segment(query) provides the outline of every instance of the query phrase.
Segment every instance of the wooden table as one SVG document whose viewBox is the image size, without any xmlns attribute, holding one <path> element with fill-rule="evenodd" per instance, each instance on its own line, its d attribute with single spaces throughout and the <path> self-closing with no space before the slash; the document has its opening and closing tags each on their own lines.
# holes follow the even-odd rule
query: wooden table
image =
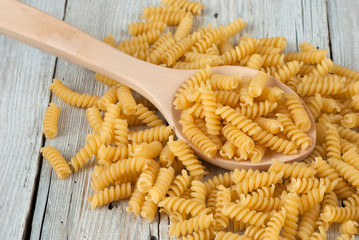
<svg viewBox="0 0 359 240">
<path fill-rule="evenodd" d="M 0 35 L 0 194 L 0 239 L 7 239 L 68 239 L 167 239 L 168 220 L 166 216 L 157 217 L 151 224 L 125 211 L 127 201 L 121 201 L 106 207 L 91 210 L 86 198 L 92 194 L 89 170 L 91 166 L 61 181 L 57 178 L 47 161 L 42 159 L 39 153 L 40 148 L 45 145 L 52 145 L 58 148 L 66 159 L 70 159 L 85 142 L 84 136 L 91 131 L 83 109 L 76 109 L 61 102 L 51 94 L 48 88 L 54 77 L 64 79 L 65 84 L 75 91 L 100 95 L 104 92 L 105 87 L 93 79 L 94 73 L 49 55 L 8 38 Z M 203 15 L 195 19 L 195 25 L 211 24 L 215 26 L 226 24 L 240 16 L 249 23 L 244 32 L 255 37 L 285 36 L 289 42 L 286 51 L 297 51 L 299 42 L 309 41 L 319 48 L 329 50 L 329 56 L 337 63 L 359 71 L 359 0 L 353 0 L 274 0 L 202 0 L 207 5 Z M 25 2 L 49 13 L 99 38 L 112 33 L 118 41 L 129 38 L 126 24 L 139 20 L 142 6 L 150 6 L 159 5 L 160 0 L 109 0 L 105 1 L 87 0 L 29 0 Z M 49 102 L 54 102 L 63 108 L 59 122 L 59 137 L 47 141 L 42 134 L 42 123 L 45 110 Z M 334 239 L 339 233 L 337 226 L 333 226 L 328 233 L 328 239 Z M 209 166 L 211 174 L 219 173 L 219 169 Z"/>
</svg>

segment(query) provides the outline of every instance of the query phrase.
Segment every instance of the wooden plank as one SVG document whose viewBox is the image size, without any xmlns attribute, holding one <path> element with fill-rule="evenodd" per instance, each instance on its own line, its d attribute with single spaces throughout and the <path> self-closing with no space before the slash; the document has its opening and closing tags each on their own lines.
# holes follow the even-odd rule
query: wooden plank
<svg viewBox="0 0 359 240">
<path fill-rule="evenodd" d="M 90 172 L 93 165 L 91 164 L 65 180 L 59 180 L 54 173 L 48 175 L 51 171 L 49 164 L 42 164 L 41 175 L 38 196 L 35 209 L 34 221 L 37 225 L 33 225 L 31 239 L 63 239 L 67 238 L 74 239 L 143 239 L 152 236 L 158 239 L 158 219 L 156 218 L 153 223 L 149 224 L 144 220 L 126 212 L 127 201 L 123 201 L 113 204 L 110 208 L 106 206 L 92 211 L 86 199 L 93 194 L 90 184 Z M 139 20 L 141 6 L 154 4 L 155 0 L 142 3 L 135 1 L 122 1 L 112 0 L 105 3 L 93 0 L 89 1 L 68 0 L 65 17 L 65 21 L 101 39 L 109 33 L 113 34 L 118 41 L 130 38 L 126 27 L 130 22 Z M 77 109 L 63 103 L 54 95 L 51 100 L 59 104 L 62 108 L 59 123 L 59 136 L 51 140 L 46 140 L 46 145 L 56 146 L 68 161 L 85 144 L 85 137 L 90 131 L 86 118 L 85 109 Z M 101 95 L 107 87 L 93 79 L 94 73 L 59 59 L 57 64 L 55 77 L 63 79 L 66 85 L 76 91 L 91 94 Z"/>
<path fill-rule="evenodd" d="M 0 35 L 0 70 L 1 74 L 0 103 L 0 154 L 2 165 L 0 172 L 1 191 L 0 202 L 0 236 L 4 239 L 19 239 L 28 235 L 29 219 L 32 214 L 32 205 L 37 183 L 37 178 L 41 164 L 39 156 L 39 150 L 43 145 L 42 128 L 42 121 L 44 113 L 49 101 L 49 91 L 47 87 L 51 80 L 53 74 L 56 58 L 8 38 Z M 65 1 L 30 0 L 26 2 L 62 19 Z"/>
<path fill-rule="evenodd" d="M 358 14 L 359 8 L 359 2 L 354 0 L 344 1 L 332 0 L 328 2 L 328 14 L 330 34 L 330 40 L 332 52 L 332 58 L 335 63 L 351 68 L 359 72 L 359 48 L 358 44 L 359 40 L 358 27 L 359 18 Z"/>
</svg>

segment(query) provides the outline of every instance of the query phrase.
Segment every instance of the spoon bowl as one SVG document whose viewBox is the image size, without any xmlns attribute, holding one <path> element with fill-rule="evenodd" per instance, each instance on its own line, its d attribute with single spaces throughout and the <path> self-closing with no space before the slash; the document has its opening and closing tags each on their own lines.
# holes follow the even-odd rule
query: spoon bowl
<svg viewBox="0 0 359 240">
<path fill-rule="evenodd" d="M 198 70 L 181 70 L 166 68 L 139 60 L 113 48 L 105 43 L 63 21 L 30 6 L 13 0 L 5 0 L 0 2 L 0 33 L 76 64 L 107 76 L 131 88 L 145 97 L 154 104 L 173 128 L 178 138 L 184 139 L 202 159 L 215 165 L 230 170 L 237 168 L 266 170 L 274 158 L 284 162 L 298 161 L 309 155 L 314 148 L 314 144 L 309 148 L 300 151 L 294 155 L 285 155 L 268 150 L 261 162 L 255 164 L 248 161 L 241 161 L 227 160 L 216 156 L 210 159 L 200 152 L 182 133 L 182 128 L 179 123 L 180 117 L 180 111 L 176 110 L 173 105 L 174 96 L 184 81 L 194 74 Z M 213 73 L 228 75 L 234 75 L 238 73 L 242 76 L 253 77 L 258 71 L 248 68 L 236 66 L 223 66 L 210 68 Z M 287 86 L 274 78 L 270 77 L 266 86 L 271 87 L 279 87 L 286 93 L 295 93 Z M 307 133 L 315 144 L 316 136 L 314 120 L 308 109 L 302 101 L 310 118 L 311 128 Z"/>
</svg>

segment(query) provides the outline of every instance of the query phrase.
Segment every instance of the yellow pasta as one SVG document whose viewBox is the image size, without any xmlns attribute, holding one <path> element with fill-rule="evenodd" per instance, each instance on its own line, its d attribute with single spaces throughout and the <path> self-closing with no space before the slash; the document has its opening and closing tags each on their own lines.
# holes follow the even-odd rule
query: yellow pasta
<svg viewBox="0 0 359 240">
<path fill-rule="evenodd" d="M 131 197 L 126 208 L 126 212 L 131 212 L 135 214 L 137 216 L 139 215 L 144 202 L 146 193 L 141 192 L 137 187 L 137 185 L 136 185 L 133 192 Z"/>
<path fill-rule="evenodd" d="M 134 114 L 136 116 L 144 123 L 149 127 L 155 127 L 159 126 L 164 125 L 163 121 L 160 119 L 158 117 L 153 111 L 149 111 L 147 107 L 143 106 L 142 104 L 138 104 L 136 107 L 136 110 Z"/>
<path fill-rule="evenodd" d="M 350 220 L 357 221 L 359 220 L 359 207 L 340 207 L 326 206 L 322 215 L 322 219 L 327 222 L 342 222 Z"/>
<path fill-rule="evenodd" d="M 183 19 L 181 19 L 181 21 L 178 27 L 175 32 L 174 37 L 175 41 L 177 42 L 185 38 L 190 32 L 192 28 L 193 24 L 193 16 L 191 13 L 187 13 Z"/>
<path fill-rule="evenodd" d="M 296 193 L 288 193 L 284 199 L 284 207 L 286 210 L 287 216 L 285 221 L 283 227 L 282 235 L 286 238 L 295 240 L 295 237 L 297 233 L 297 226 L 298 218 L 299 210 L 298 212 L 299 206 L 299 198 Z"/>
<path fill-rule="evenodd" d="M 202 13 L 202 9 L 204 8 L 204 4 L 202 3 L 192 1 L 184 0 L 161 0 L 161 4 L 168 5 L 172 5 L 177 6 L 193 13 L 197 15 Z"/>
<path fill-rule="evenodd" d="M 160 36 L 161 31 L 158 29 L 152 29 L 132 38 L 119 43 L 117 47 L 120 50 L 128 48 L 132 45 L 134 46 L 138 46 L 141 44 L 146 43 L 150 44 L 155 42 Z"/>
<path fill-rule="evenodd" d="M 116 146 L 126 145 L 129 143 L 128 140 L 128 127 L 127 120 L 121 119 L 115 119 L 114 122 L 114 142 Z"/>
<path fill-rule="evenodd" d="M 300 99 L 296 95 L 292 94 L 283 94 L 286 99 L 286 104 L 294 120 L 295 124 L 298 128 L 304 132 L 308 131 L 311 127 L 311 123 L 308 114 L 304 108 L 303 104 Z"/>
<path fill-rule="evenodd" d="M 233 45 L 231 43 L 228 39 L 223 39 L 219 42 L 218 46 L 220 50 L 220 53 L 223 54 L 226 52 L 230 51 L 230 50 L 234 49 Z"/>
<path fill-rule="evenodd" d="M 210 66 L 212 67 L 220 65 L 222 62 L 221 58 L 218 56 L 208 56 L 208 57 L 201 59 L 189 62 L 183 62 L 179 61 L 174 63 L 172 66 L 172 68 L 181 69 L 199 69 L 207 67 L 205 66 Z"/>
<path fill-rule="evenodd" d="M 115 201 L 122 199 L 128 198 L 132 195 L 131 183 L 125 183 L 127 184 L 115 185 L 117 186 L 112 186 L 96 193 L 92 196 L 87 198 L 90 204 L 92 209 L 99 207 L 112 202 Z"/>
<path fill-rule="evenodd" d="M 343 234 L 353 235 L 358 233 L 358 222 L 350 220 L 343 222 L 340 226 L 340 233 Z"/>
<path fill-rule="evenodd" d="M 165 6 L 164 7 L 160 6 L 156 7 L 142 7 L 143 13 L 141 16 L 142 19 L 148 19 L 152 15 L 156 15 L 164 13 L 170 13 L 177 12 L 181 10 L 178 6 L 171 5 Z"/>
<path fill-rule="evenodd" d="M 119 160 L 124 159 L 128 157 L 128 149 L 126 145 L 122 145 L 117 147 L 109 146 L 111 145 L 107 146 L 104 144 L 102 144 L 99 148 L 97 153 L 98 159 L 98 163 L 99 165 L 108 166 L 112 164 L 113 162 L 117 162 Z"/>
<path fill-rule="evenodd" d="M 220 53 L 218 48 L 216 44 L 211 44 L 213 45 L 206 50 L 206 54 L 216 56 L 220 56 Z"/>
<path fill-rule="evenodd" d="M 301 239 L 308 239 L 313 233 L 315 229 L 315 223 L 319 216 L 320 212 L 320 206 L 321 205 L 317 204 L 313 207 L 311 208 L 303 214 L 301 222 L 299 226 L 297 236 Z"/>
<path fill-rule="evenodd" d="M 268 132 L 274 134 L 276 134 L 282 131 L 283 131 L 283 126 L 281 122 L 276 119 L 267 118 L 263 117 L 257 117 L 259 118 L 255 118 L 254 120 L 260 127 L 264 129 Z"/>
<path fill-rule="evenodd" d="M 326 125 L 327 129 L 325 133 L 325 136 L 326 148 L 328 160 L 331 158 L 338 159 L 336 160 L 341 160 L 341 154 L 340 143 L 339 134 L 337 130 L 332 124 L 328 123 Z"/>
<path fill-rule="evenodd" d="M 357 113 L 354 113 L 350 114 L 346 114 L 341 122 L 342 126 L 347 128 L 351 128 L 358 127 L 359 125 L 359 114 Z"/>
<path fill-rule="evenodd" d="M 170 48 L 176 43 L 173 37 L 172 38 L 172 33 L 168 31 L 166 34 L 164 34 L 151 46 L 149 55 L 146 61 L 150 62 L 154 64 L 158 64 L 161 63 L 161 55 Z"/>
<path fill-rule="evenodd" d="M 299 214 L 303 214 L 306 211 L 315 206 L 315 204 L 317 204 L 323 201 L 324 195 L 326 192 L 326 186 L 322 186 L 319 188 L 314 188 L 311 190 L 306 194 L 302 194 L 300 198 L 299 213 Z"/>
<path fill-rule="evenodd" d="M 107 112 L 105 114 L 104 120 L 101 126 L 100 131 L 101 141 L 105 143 L 111 143 L 113 138 L 114 138 L 114 121 L 115 119 L 120 117 L 120 109 L 118 105 L 114 104 L 108 104 L 106 108 L 107 108 Z"/>
<path fill-rule="evenodd" d="M 318 119 L 322 111 L 323 107 L 323 103 L 322 98 L 320 94 L 316 94 L 315 96 L 309 97 L 304 98 L 304 100 L 308 108 L 315 119 Z"/>
<path fill-rule="evenodd" d="M 327 113 L 337 113 L 341 111 L 340 105 L 338 103 L 335 99 L 322 97 L 323 109 L 324 112 Z"/>
<path fill-rule="evenodd" d="M 82 94 L 75 92 L 71 90 L 62 83 L 59 79 L 55 78 L 52 83 L 49 87 L 56 96 L 57 96 L 63 101 L 70 105 L 78 107 L 86 108 L 91 107 L 95 105 L 99 99 L 99 97 L 86 94 Z"/>
<path fill-rule="evenodd" d="M 192 50 L 195 52 L 201 53 L 205 53 L 208 48 L 212 46 L 213 42 L 214 44 L 218 44 L 222 35 L 221 31 L 219 28 L 216 28 L 212 29 L 205 34 L 193 45 Z"/>
<path fill-rule="evenodd" d="M 120 106 L 121 106 L 121 110 L 124 114 L 129 115 L 134 114 L 136 111 L 136 102 L 132 95 L 131 90 L 131 89 L 124 85 L 120 84 L 119 85 L 117 92 L 118 97 Z"/>
<path fill-rule="evenodd" d="M 40 153 L 42 153 L 43 158 L 44 158 L 49 161 L 50 164 L 54 170 L 57 176 L 61 179 L 67 178 L 68 176 L 71 172 L 71 170 L 68 164 L 64 158 L 59 151 L 55 148 L 51 146 L 46 146 L 40 149 Z"/>
<path fill-rule="evenodd" d="M 239 32 L 246 27 L 247 23 L 240 17 L 238 18 L 229 24 L 223 27 L 221 27 L 221 30 L 224 34 L 227 39 L 232 37 L 237 33 Z"/>
<path fill-rule="evenodd" d="M 291 61 L 296 60 L 301 61 L 305 64 L 313 64 L 320 63 L 325 57 L 328 52 L 329 51 L 323 50 L 318 50 L 314 49 L 316 50 L 311 50 L 293 53 L 287 53 L 285 56 L 285 61 Z"/>
<path fill-rule="evenodd" d="M 274 37 L 270 38 L 261 38 L 258 45 L 269 46 L 276 48 L 280 48 L 283 51 L 287 44 L 287 41 L 285 37 Z"/>
<path fill-rule="evenodd" d="M 117 86 L 113 86 L 109 88 L 102 97 L 98 100 L 97 105 L 100 110 L 106 110 L 106 105 L 112 103 L 116 103 L 118 101 L 117 92 Z"/>
<path fill-rule="evenodd" d="M 311 77 L 305 76 L 302 81 L 298 86 L 297 93 L 301 96 L 312 96 L 318 93 L 322 95 L 332 95 L 337 94 L 343 92 L 345 80 L 345 78 L 340 78 L 337 76 L 333 76 L 327 75 L 329 76 L 315 77 Z"/>
<path fill-rule="evenodd" d="M 288 80 L 293 76 L 299 72 L 299 70 L 303 64 L 295 60 L 296 61 L 287 62 L 286 64 L 282 65 L 274 66 L 260 69 L 263 71 L 284 83 Z"/>
<path fill-rule="evenodd" d="M 263 65 L 262 65 L 265 69 L 265 67 L 269 67 L 279 65 L 283 65 L 284 63 L 284 54 L 270 54 L 266 55 L 262 55 L 263 61 Z"/>
<path fill-rule="evenodd" d="M 147 219 L 149 221 L 147 222 L 152 222 L 157 213 L 158 209 L 158 207 L 156 203 L 155 203 L 151 200 L 145 200 L 143 203 L 140 214 L 141 216 L 142 217 Z"/>
<path fill-rule="evenodd" d="M 128 138 L 128 139 L 137 144 L 139 144 L 143 142 L 147 142 L 148 143 L 154 141 L 159 141 L 161 142 L 168 139 L 170 135 L 173 135 L 173 133 L 170 126 L 159 126 L 137 132 L 129 133 Z"/>
<path fill-rule="evenodd" d="M 187 214 L 191 214 L 191 216 L 196 216 L 202 214 L 208 214 L 208 213 L 210 209 L 206 209 L 204 204 L 201 202 L 194 199 L 188 199 L 177 197 L 165 197 L 157 206 L 162 207 L 169 211 L 176 212 L 184 213 Z"/>
<path fill-rule="evenodd" d="M 309 42 L 305 41 L 306 42 L 303 42 L 299 44 L 299 48 L 303 51 L 314 50 L 317 48 L 314 46 Z"/>
<path fill-rule="evenodd" d="M 223 64 L 226 65 L 231 65 L 244 58 L 252 53 L 255 49 L 258 43 L 254 38 L 249 38 L 240 42 L 235 48 L 225 52 L 222 54 L 223 60 Z"/>
<path fill-rule="evenodd" d="M 57 125 L 58 119 L 61 109 L 60 107 L 56 106 L 56 104 L 54 103 L 50 103 L 46 110 L 44 117 L 43 124 L 43 132 L 46 138 L 49 139 L 56 137 L 57 133 Z"/>
<path fill-rule="evenodd" d="M 179 41 L 174 45 L 166 51 L 165 51 L 161 57 L 161 61 L 167 65 L 167 66 L 171 66 L 174 63 L 181 57 L 183 56 L 185 52 L 186 52 L 190 49 L 194 42 L 193 36 L 191 35 L 190 35 L 185 38 Z"/>
<path fill-rule="evenodd" d="M 333 64 L 333 66 L 331 70 L 331 72 L 340 76 L 346 77 L 350 79 L 352 79 L 359 80 L 359 74 L 358 72 L 348 68 L 341 66 L 337 64 Z"/>
<path fill-rule="evenodd" d="M 267 101 L 263 101 L 265 102 L 254 102 L 252 106 L 238 107 L 236 109 L 237 112 L 250 119 L 254 119 L 261 116 L 264 116 L 273 111 L 277 106 L 277 102 L 271 103 L 273 102 Z"/>
<path fill-rule="evenodd" d="M 162 148 L 162 144 L 158 141 L 154 141 L 150 143 L 147 143 L 145 142 L 134 146 L 133 148 L 132 157 L 136 157 L 135 156 L 139 157 L 139 156 L 148 158 L 152 159 L 158 157 L 161 152 Z"/>
<path fill-rule="evenodd" d="M 236 148 L 234 144 L 229 141 L 226 141 L 221 148 L 219 154 L 220 152 L 220 156 L 227 159 L 231 159 L 235 156 Z"/>
<path fill-rule="evenodd" d="M 318 63 L 314 69 L 310 71 L 308 75 L 319 76 L 323 76 L 330 72 L 333 66 L 333 63 L 331 59 L 329 58 L 325 58 L 319 63 Z"/>
<path fill-rule="evenodd" d="M 253 151 L 249 153 L 248 152 L 248 156 L 252 163 L 257 163 L 261 161 L 266 151 L 266 148 L 260 145 L 255 145 Z"/>
<path fill-rule="evenodd" d="M 216 74 L 213 74 L 210 79 L 210 81 L 212 89 L 231 90 L 237 88 L 240 80 L 232 76 Z"/>
<path fill-rule="evenodd" d="M 163 32 L 167 26 L 168 25 L 164 22 L 160 21 L 155 21 L 151 22 L 142 22 L 132 23 L 128 25 L 128 27 L 129 33 L 133 36 L 135 36 L 151 30 L 154 29 L 159 29 L 161 33 L 162 32 Z"/>
<path fill-rule="evenodd" d="M 241 152 L 246 154 L 252 152 L 254 148 L 254 141 L 248 136 L 231 124 L 229 123 L 223 127 L 222 132 L 226 139 L 230 142 L 241 151 Z"/>
<path fill-rule="evenodd" d="M 172 164 L 175 158 L 174 154 L 170 151 L 169 146 L 167 143 L 163 148 L 160 154 L 159 159 L 159 164 L 160 162 L 161 166 L 168 167 Z"/>
<path fill-rule="evenodd" d="M 299 162 L 295 162 L 291 164 L 287 164 L 279 161 L 277 160 L 273 160 L 273 162 L 271 166 L 268 170 L 268 172 L 280 173 L 282 172 L 285 178 L 291 177 L 292 178 L 309 178 L 314 177 L 314 174 L 316 174 L 316 170 L 304 163 Z"/>
<path fill-rule="evenodd" d="M 267 224 L 267 226 L 264 231 L 265 231 L 263 235 L 263 239 L 268 240 L 279 237 L 280 231 L 284 224 L 286 218 L 287 212 L 286 208 L 282 207 L 281 210 L 275 213 L 274 214 L 269 220 Z"/>
<path fill-rule="evenodd" d="M 180 235 L 184 235 L 193 233 L 195 231 L 202 230 L 209 227 L 213 222 L 213 214 L 208 215 L 202 214 L 203 215 L 196 216 L 184 221 L 176 223 L 172 223 L 169 230 L 169 236 L 172 237 L 179 237 Z"/>
</svg>

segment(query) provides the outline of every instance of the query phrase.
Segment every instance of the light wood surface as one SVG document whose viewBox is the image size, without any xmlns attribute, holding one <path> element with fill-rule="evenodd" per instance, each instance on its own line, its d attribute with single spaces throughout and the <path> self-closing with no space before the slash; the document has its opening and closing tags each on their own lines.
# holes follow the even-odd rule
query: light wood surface
<svg viewBox="0 0 359 240">
<path fill-rule="evenodd" d="M 93 73 L 84 69 L 7 38 L 0 35 L 0 74 L 1 78 L 0 99 L 0 153 L 1 159 L 0 235 L 2 239 L 20 239 L 24 237 L 34 239 L 138 239 L 167 239 L 168 219 L 162 215 L 150 224 L 125 212 L 126 201 L 120 201 L 108 207 L 91 210 L 86 201 L 87 196 L 91 195 L 89 171 L 81 171 L 65 180 L 58 179 L 46 161 L 40 158 L 39 149 L 44 145 L 55 145 L 69 160 L 84 143 L 84 136 L 90 131 L 83 109 L 76 109 L 66 105 L 50 94 L 48 87 L 54 76 L 63 79 L 70 88 L 80 92 L 101 95 L 106 88 L 93 80 Z M 196 25 L 212 23 L 213 25 L 226 24 L 240 15 L 249 23 L 245 31 L 254 37 L 285 36 L 288 40 L 287 51 L 295 51 L 301 41 L 309 41 L 320 48 L 329 49 L 334 62 L 359 70 L 359 49 L 357 45 L 359 38 L 358 20 L 359 5 L 358 1 L 311 0 L 239 1 L 232 0 L 220 1 L 203 0 L 206 6 L 204 15 L 195 20 Z M 97 1 L 93 0 L 46 0 L 31 0 L 26 3 L 45 11 L 101 39 L 111 31 L 117 40 L 128 39 L 127 24 L 139 20 L 142 6 L 159 5 L 159 0 L 138 1 L 122 0 Z M 44 141 L 42 134 L 42 118 L 47 105 L 51 101 L 63 107 L 59 124 L 59 138 Z M 338 226 L 334 224 L 329 231 L 326 239 L 334 239 L 339 233 Z M 212 176 L 223 171 L 208 164 L 208 169 Z M 218 18 L 213 16 L 218 12 Z"/>
</svg>

